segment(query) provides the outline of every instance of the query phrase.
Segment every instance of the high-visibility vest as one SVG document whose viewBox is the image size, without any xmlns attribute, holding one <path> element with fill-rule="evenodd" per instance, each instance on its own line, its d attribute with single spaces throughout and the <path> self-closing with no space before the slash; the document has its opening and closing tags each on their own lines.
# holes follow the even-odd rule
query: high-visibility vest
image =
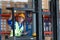
<svg viewBox="0 0 60 40">
<path fill-rule="evenodd" d="M 23 25 L 22 24 L 21 28 L 18 27 L 20 27 L 18 23 L 19 22 L 15 22 L 15 36 L 21 36 L 24 28 L 23 29 Z M 11 30 L 10 37 L 14 36 L 13 35 L 13 30 Z"/>
</svg>

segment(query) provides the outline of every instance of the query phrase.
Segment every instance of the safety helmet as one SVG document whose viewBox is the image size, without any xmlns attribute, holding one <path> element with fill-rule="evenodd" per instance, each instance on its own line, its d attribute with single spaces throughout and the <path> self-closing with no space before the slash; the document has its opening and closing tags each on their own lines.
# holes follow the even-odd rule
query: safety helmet
<svg viewBox="0 0 60 40">
<path fill-rule="evenodd" d="M 20 17 L 24 18 L 25 20 L 25 14 L 24 13 L 20 13 L 19 16 Z"/>
</svg>

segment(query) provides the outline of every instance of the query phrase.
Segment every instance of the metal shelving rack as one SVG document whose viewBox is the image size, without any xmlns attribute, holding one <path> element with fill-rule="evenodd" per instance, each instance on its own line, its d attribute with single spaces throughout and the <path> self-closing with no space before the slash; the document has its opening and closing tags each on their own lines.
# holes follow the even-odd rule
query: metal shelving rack
<svg viewBox="0 0 60 40">
<path fill-rule="evenodd" d="M 50 5 L 51 3 L 50 8 L 50 9 L 53 20 L 52 19 L 53 25 L 52 24 L 53 28 L 53 40 L 60 40 L 59 27 L 60 29 L 59 24 L 59 12 L 58 14 L 59 10 L 59 6 L 58 8 L 59 4 L 59 0 L 51 0 L 50 3 L 51 1 Z"/>
<path fill-rule="evenodd" d="M 60 3 L 59 5 L 60 0 L 58 0 L 56 1 L 57 5 L 57 40 L 60 40 L 60 31 L 59 33 L 60 29 L 60 13 L 59 15 L 60 11 L 59 7 L 60 9 Z"/>
<path fill-rule="evenodd" d="M 13 26 L 14 26 L 14 10 L 23 10 L 23 11 L 31 11 L 33 13 L 33 27 L 36 27 L 37 30 L 33 32 L 37 32 L 37 40 L 44 40 L 44 35 L 43 34 L 45 33 L 43 32 L 43 23 L 42 23 L 43 18 L 42 17 L 43 14 L 45 14 L 45 13 L 42 13 L 42 0 L 33 0 L 33 9 L 28 9 L 28 8 L 26 9 L 26 8 L 24 9 L 24 8 L 10 8 L 10 10 L 12 10 L 12 14 L 13 16 L 12 17 L 13 17 Z M 53 26 L 55 26 L 55 27 L 53 27 L 53 40 L 57 40 L 56 36 L 57 37 L 57 35 L 55 34 L 57 30 L 56 29 L 57 27 L 56 19 L 53 20 Z M 53 15 L 54 12 L 56 14 L 56 12 L 55 12 L 56 10 L 54 8 L 56 8 L 55 3 L 57 2 L 54 0 L 55 3 L 52 3 L 54 5 L 53 7 L 54 7 L 53 9 L 54 9 L 51 15 Z M 52 16 L 54 18 L 56 17 L 56 15 Z M 50 13 L 47 13 L 48 16 Z M 56 31 L 54 31 L 55 29 Z M 54 6 L 55 6 L 55 7 Z M 9 9 L 9 8 L 8 8 Z M 55 11 L 54 10 L 55 10 Z M 54 22 L 55 22 L 55 23 Z M 56 25 L 55 25 L 56 24 Z M 56 28 L 55 27 L 56 27 Z M 14 31 L 14 30 L 13 30 Z M 14 36 L 14 35 L 13 36 Z"/>
</svg>

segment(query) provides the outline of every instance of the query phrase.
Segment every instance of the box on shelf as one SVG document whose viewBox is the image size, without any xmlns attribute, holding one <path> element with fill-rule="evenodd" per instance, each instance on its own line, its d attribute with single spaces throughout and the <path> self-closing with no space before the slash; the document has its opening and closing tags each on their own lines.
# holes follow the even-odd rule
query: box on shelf
<svg viewBox="0 0 60 40">
<path fill-rule="evenodd" d="M 51 37 L 45 37 L 45 40 L 51 40 L 53 38 Z"/>
</svg>

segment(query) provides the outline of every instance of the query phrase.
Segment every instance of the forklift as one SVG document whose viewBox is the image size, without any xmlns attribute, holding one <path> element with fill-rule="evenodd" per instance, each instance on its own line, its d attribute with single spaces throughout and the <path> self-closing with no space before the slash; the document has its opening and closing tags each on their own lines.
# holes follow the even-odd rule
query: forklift
<svg viewBox="0 0 60 40">
<path fill-rule="evenodd" d="M 10 38 L 5 40 L 36 40 L 36 13 L 35 13 L 35 10 L 34 7 L 36 6 L 34 4 L 35 1 L 34 0 L 32 0 L 33 4 L 32 4 L 33 5 L 32 8 L 29 8 L 27 7 L 27 8 L 17 8 L 17 7 L 13 7 L 11 8 L 11 7 L 8 7 L 6 8 L 7 10 L 11 10 L 12 11 L 12 27 L 13 27 L 13 37 Z M 29 18 L 28 21 L 26 20 L 26 22 L 24 23 L 26 27 L 26 29 L 24 31 L 28 31 L 29 33 L 28 35 L 24 35 L 24 33 L 23 33 L 23 36 L 20 37 L 17 37 L 15 36 L 15 32 L 14 31 L 16 30 L 14 29 L 14 23 L 15 21 L 14 20 L 15 20 L 14 14 L 16 13 L 14 11 L 24 11 L 26 15 L 30 16 L 32 14 L 32 19 L 30 20 Z M 15 6 L 17 5 L 15 4 Z M 33 21 L 31 22 L 31 20 Z M 29 23 L 30 21 L 31 23 Z M 30 26 L 29 24 L 31 24 Z M 28 30 L 30 30 L 30 32 Z M 24 5 L 27 6 L 27 5 Z M 30 14 L 30 15 L 29 14 Z"/>
</svg>

